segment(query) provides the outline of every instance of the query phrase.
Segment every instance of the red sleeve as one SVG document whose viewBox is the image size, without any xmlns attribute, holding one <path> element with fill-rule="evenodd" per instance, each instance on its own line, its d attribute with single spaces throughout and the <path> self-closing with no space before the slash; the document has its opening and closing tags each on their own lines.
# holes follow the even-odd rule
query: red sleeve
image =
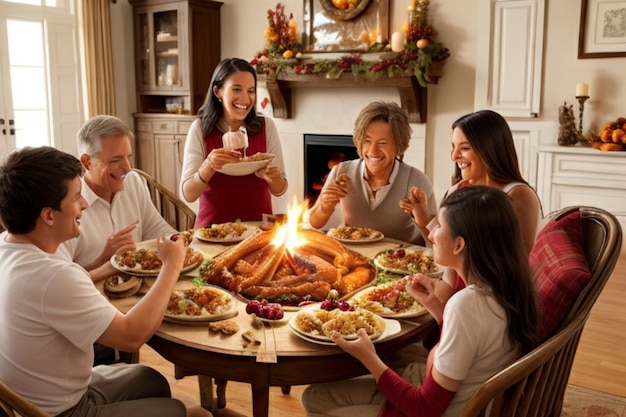
<svg viewBox="0 0 626 417">
<path fill-rule="evenodd" d="M 456 392 L 447 390 L 439 385 L 432 376 L 432 372 L 429 372 L 425 381 L 420 387 L 415 387 L 403 379 L 394 371 L 387 369 L 381 376 L 377 383 L 378 390 L 387 398 L 387 403 L 380 417 L 398 417 L 402 416 L 411 417 L 441 417 L 451 402 Z"/>
<path fill-rule="evenodd" d="M 465 283 L 462 279 L 458 274 L 456 274 L 455 287 L 455 291 L 459 291 L 464 288 L 466 287 Z"/>
</svg>

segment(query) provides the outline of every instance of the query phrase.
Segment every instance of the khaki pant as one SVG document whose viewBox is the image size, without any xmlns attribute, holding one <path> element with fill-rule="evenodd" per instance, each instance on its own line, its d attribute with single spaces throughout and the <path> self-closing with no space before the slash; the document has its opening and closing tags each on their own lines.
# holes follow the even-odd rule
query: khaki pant
<svg viewBox="0 0 626 417">
<path fill-rule="evenodd" d="M 308 417 L 377 417 L 382 411 L 386 402 L 385 398 L 377 389 L 376 383 L 372 375 L 369 375 L 337 382 L 311 385 L 304 390 L 302 397 L 302 402 Z M 419 362 L 410 364 L 398 373 L 406 380 L 415 386 L 419 386 L 424 382 L 426 375 L 426 368 L 425 363 Z"/>
<path fill-rule="evenodd" d="M 172 399 L 169 385 L 166 379 L 157 370 L 138 364 L 116 364 L 97 366 L 93 368 L 92 381 L 86 393 L 74 407 L 62 413 L 57 417 L 133 417 L 140 416 L 163 417 L 185 417 L 186 413 L 184 404 L 176 399 Z"/>
</svg>

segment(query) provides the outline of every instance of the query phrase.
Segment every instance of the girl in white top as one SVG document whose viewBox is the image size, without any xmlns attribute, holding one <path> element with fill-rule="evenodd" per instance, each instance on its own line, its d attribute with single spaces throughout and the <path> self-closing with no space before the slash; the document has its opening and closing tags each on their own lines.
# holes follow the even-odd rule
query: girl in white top
<svg viewBox="0 0 626 417">
<path fill-rule="evenodd" d="M 335 332 L 331 337 L 336 344 L 362 362 L 373 375 L 335 383 L 311 385 L 304 391 L 302 401 L 309 417 L 349 417 L 357 414 L 361 417 L 458 416 L 469 399 L 479 386 L 522 354 L 529 352 L 537 343 L 536 329 L 539 321 L 538 304 L 527 256 L 522 241 L 519 224 L 515 220 L 516 215 L 509 198 L 502 191 L 486 186 L 469 186 L 450 194 L 444 201 L 435 219 L 430 225 L 429 239 L 433 242 L 433 255 L 437 263 L 453 269 L 467 286 L 455 294 L 445 306 L 441 340 L 438 349 L 431 350 L 425 363 L 412 363 L 401 374 L 394 371 L 378 357 L 373 344 L 363 329 L 359 330 L 357 340 L 347 341 Z M 429 294 L 421 282 L 429 282 L 429 278 L 421 273 L 408 277 L 407 292 L 421 303 Z"/>
</svg>

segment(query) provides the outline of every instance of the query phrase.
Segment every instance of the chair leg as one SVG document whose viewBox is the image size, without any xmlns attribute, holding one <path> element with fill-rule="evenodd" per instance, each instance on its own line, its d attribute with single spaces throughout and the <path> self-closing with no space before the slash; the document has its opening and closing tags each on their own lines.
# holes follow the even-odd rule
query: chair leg
<svg viewBox="0 0 626 417">
<path fill-rule="evenodd" d="M 291 386 L 287 385 L 283 386 L 281 386 L 281 391 L 283 395 L 290 395 L 290 392 Z"/>
</svg>

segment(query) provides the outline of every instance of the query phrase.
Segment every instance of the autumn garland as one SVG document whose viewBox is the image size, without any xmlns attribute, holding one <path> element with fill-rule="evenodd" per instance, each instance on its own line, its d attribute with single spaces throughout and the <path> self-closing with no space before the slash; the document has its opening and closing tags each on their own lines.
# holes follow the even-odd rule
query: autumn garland
<svg viewBox="0 0 626 417">
<path fill-rule="evenodd" d="M 435 32 L 428 22 L 429 0 L 413 0 L 411 20 L 407 28 L 406 39 L 406 46 L 402 52 L 389 52 L 391 46 L 387 43 L 373 43 L 366 52 L 383 52 L 379 61 L 366 61 L 360 53 L 350 54 L 334 60 L 302 59 L 300 55 L 303 46 L 296 41 L 297 26 L 292 14 L 286 17 L 283 4 L 277 3 L 275 10 L 268 9 L 268 25 L 264 33 L 267 43 L 266 47 L 251 60 L 251 64 L 255 66 L 257 73 L 275 77 L 282 71 L 295 74 L 322 74 L 329 78 L 338 78 L 345 72 L 350 72 L 355 76 L 362 76 L 367 79 L 374 80 L 385 76 L 390 78 L 414 75 L 421 86 L 425 87 L 430 83 L 436 82 L 443 62 L 450 56 L 450 52 L 442 43 L 434 41 Z"/>
</svg>

